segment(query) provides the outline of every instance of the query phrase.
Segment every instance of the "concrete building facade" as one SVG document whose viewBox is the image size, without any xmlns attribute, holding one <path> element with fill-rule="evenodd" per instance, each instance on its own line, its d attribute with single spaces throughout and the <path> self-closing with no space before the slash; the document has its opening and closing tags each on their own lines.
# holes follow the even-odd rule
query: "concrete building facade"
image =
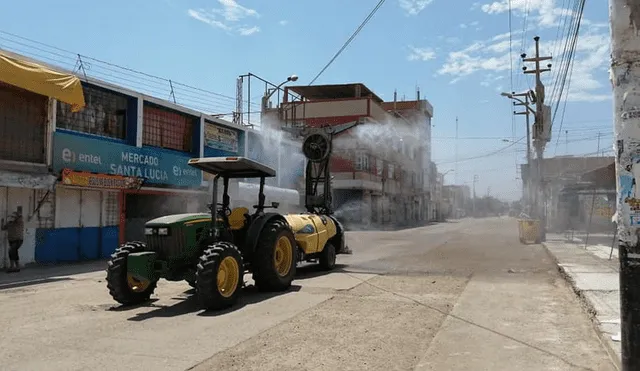
<svg viewBox="0 0 640 371">
<path fill-rule="evenodd" d="M 561 198 L 562 191 L 568 186 L 580 183 L 583 174 L 609 165 L 614 162 L 614 158 L 610 156 L 591 156 L 587 157 L 579 156 L 558 156 L 550 158 L 546 158 L 542 160 L 544 192 L 545 194 L 544 200 L 547 219 L 547 227 L 549 231 L 560 231 L 565 227 L 566 215 L 563 209 L 565 200 Z M 527 195 L 527 184 L 531 187 L 535 187 L 535 169 L 537 169 L 537 159 L 533 159 L 531 166 L 531 173 L 527 164 L 521 164 L 521 171 L 523 182 L 523 194 Z M 580 225 L 585 224 L 581 220 Z"/>
<path fill-rule="evenodd" d="M 106 258 L 125 240 L 144 240 L 144 223 L 148 220 L 165 214 L 206 211 L 211 198 L 208 177 L 186 164 L 191 157 L 238 156 L 260 157 L 255 153 L 247 150 L 250 132 L 253 146 L 264 134 L 173 103 L 79 74 L 86 106 L 76 113 L 69 104 L 13 84 L 0 82 L 0 218 L 6 219 L 19 207 L 24 211 L 25 237 L 20 252 L 22 264 L 68 262 Z M 274 184 L 266 190 L 267 202 L 276 201 L 294 209 L 299 207 L 299 195 L 294 189 L 283 189 Z M 254 205 L 257 199 L 257 189 L 247 180 L 231 184 L 232 200 L 239 204 Z M 73 72 L 13 53 L 0 51 L 4 55 L 26 63 L 34 63 L 73 78 Z M 0 268 L 8 263 L 6 233 L 0 231 Z"/>
<path fill-rule="evenodd" d="M 427 100 L 385 102 L 362 83 L 310 86 L 286 86 L 283 102 L 276 108 L 265 111 L 270 123 L 277 123 L 283 131 L 296 132 L 299 128 L 329 126 L 337 128 L 355 123 L 359 125 L 336 136 L 333 143 L 333 155 L 330 167 L 333 178 L 332 183 L 334 207 L 338 216 L 350 224 L 362 227 L 379 226 L 408 226 L 435 219 L 435 205 L 433 195 L 437 171 L 431 161 L 431 119 L 433 115 L 433 108 Z M 293 94 L 297 99 L 289 99 Z"/>
</svg>

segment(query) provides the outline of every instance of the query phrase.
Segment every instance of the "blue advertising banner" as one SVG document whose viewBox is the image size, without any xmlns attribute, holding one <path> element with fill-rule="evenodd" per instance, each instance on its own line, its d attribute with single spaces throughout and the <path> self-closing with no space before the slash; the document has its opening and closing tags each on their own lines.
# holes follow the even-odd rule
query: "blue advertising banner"
<svg viewBox="0 0 640 371">
<path fill-rule="evenodd" d="M 201 186 L 202 178 L 202 172 L 188 165 L 188 160 L 192 157 L 186 154 L 172 153 L 166 150 L 150 147 L 139 148 L 124 144 L 56 131 L 54 135 L 53 154 L 53 168 L 56 173 L 66 168 L 81 171 L 138 177 L 145 179 L 145 184 L 168 185 L 183 187 Z"/>
</svg>

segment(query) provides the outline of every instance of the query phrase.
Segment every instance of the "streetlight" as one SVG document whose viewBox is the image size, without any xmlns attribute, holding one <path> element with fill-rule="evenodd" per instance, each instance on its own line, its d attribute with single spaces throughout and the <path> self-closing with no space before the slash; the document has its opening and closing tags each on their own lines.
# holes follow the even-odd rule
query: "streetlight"
<svg viewBox="0 0 640 371">
<path fill-rule="evenodd" d="M 270 82 L 254 74 L 249 72 L 249 73 L 238 76 L 238 86 L 237 95 L 242 95 L 242 87 L 244 80 L 244 78 L 248 78 L 247 85 L 248 90 L 247 95 L 249 100 L 247 110 L 247 126 L 254 126 L 250 123 L 251 115 L 251 78 L 253 77 L 265 83 L 265 92 L 268 86 L 276 86 L 277 91 L 281 86 L 290 81 L 298 81 L 298 76 L 294 74 L 289 76 L 286 81 L 277 86 Z M 243 123 L 242 112 L 238 112 L 239 118 L 235 120 L 239 123 Z M 263 109 L 265 106 L 265 100 L 263 96 Z M 274 93 L 272 93 L 267 96 L 269 97 Z"/>
<path fill-rule="evenodd" d="M 263 107 L 266 109 L 269 98 L 285 84 L 289 82 L 294 82 L 298 80 L 298 76 L 294 74 L 289 76 L 288 76 L 286 80 L 278 85 L 274 88 L 268 89 L 267 93 L 263 99 Z"/>
<path fill-rule="evenodd" d="M 524 114 L 526 119 L 527 153 L 527 171 L 530 172 L 531 162 L 531 139 L 530 130 L 529 113 L 533 113 L 534 117 L 538 117 L 536 111 L 531 108 L 529 102 L 531 97 L 532 102 L 536 103 L 535 95 L 532 91 L 528 91 L 530 92 L 517 94 L 515 93 L 508 93 L 502 92 L 500 95 L 516 101 L 520 103 L 519 105 L 524 106 L 526 110 L 525 112 L 514 112 L 514 114 L 520 115 Z M 523 181 L 523 185 L 527 190 L 527 195 L 526 200 L 529 205 L 530 202 L 529 187 L 525 185 Z M 524 101 L 517 97 L 525 97 L 525 101 Z M 514 101 L 513 103 L 514 107 L 516 104 Z"/>
<path fill-rule="evenodd" d="M 520 99 L 519 100 L 518 96 L 522 96 L 523 94 L 516 95 L 512 93 L 501 92 L 500 95 L 506 97 L 510 99 L 515 100 L 522 104 L 524 106 L 525 106 L 528 111 L 535 115 L 536 113 L 536 111 L 531 108 L 530 107 L 528 103 L 526 103 Z"/>
</svg>

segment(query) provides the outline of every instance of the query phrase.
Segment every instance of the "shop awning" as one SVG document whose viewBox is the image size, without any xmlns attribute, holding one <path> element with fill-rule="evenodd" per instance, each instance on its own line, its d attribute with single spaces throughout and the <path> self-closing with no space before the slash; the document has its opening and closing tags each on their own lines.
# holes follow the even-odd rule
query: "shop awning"
<svg viewBox="0 0 640 371">
<path fill-rule="evenodd" d="M 0 52 L 0 81 L 4 82 L 35 93 L 50 97 L 71 105 L 73 113 L 79 111 L 85 106 L 84 96 L 80 78 L 71 74 L 58 72 L 50 68 L 28 61 L 19 59 L 1 51 Z"/>
</svg>

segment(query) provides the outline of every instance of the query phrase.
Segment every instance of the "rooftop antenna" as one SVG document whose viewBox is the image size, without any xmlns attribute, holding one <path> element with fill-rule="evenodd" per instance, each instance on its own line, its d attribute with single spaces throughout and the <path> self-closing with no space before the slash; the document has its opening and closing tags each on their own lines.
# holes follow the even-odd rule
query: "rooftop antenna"
<svg viewBox="0 0 640 371">
<path fill-rule="evenodd" d="M 393 97 L 394 103 L 394 111 L 398 110 L 397 109 L 397 89 L 394 89 L 394 93 Z"/>
</svg>

